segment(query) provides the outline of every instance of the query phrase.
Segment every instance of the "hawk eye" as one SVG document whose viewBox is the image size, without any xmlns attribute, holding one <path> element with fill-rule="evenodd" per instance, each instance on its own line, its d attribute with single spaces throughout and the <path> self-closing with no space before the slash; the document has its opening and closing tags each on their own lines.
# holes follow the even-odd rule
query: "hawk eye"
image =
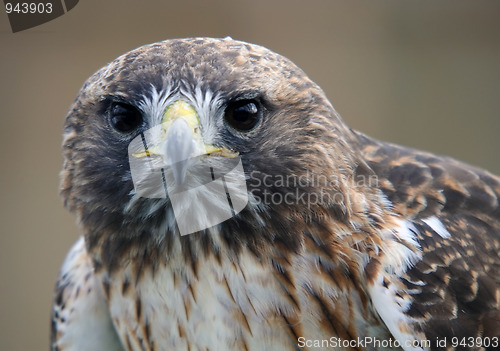
<svg viewBox="0 0 500 351">
<path fill-rule="evenodd" d="M 113 127 L 118 131 L 123 133 L 127 133 L 132 131 L 137 128 L 142 124 L 142 117 L 141 113 L 137 109 L 130 105 L 123 103 L 115 103 L 111 106 L 110 113 L 110 122 Z"/>
<path fill-rule="evenodd" d="M 261 108 L 259 102 L 255 100 L 238 100 L 230 103 L 226 108 L 224 118 L 227 124 L 233 128 L 240 131 L 246 132 L 250 131 L 255 128 L 261 119 Z"/>
</svg>

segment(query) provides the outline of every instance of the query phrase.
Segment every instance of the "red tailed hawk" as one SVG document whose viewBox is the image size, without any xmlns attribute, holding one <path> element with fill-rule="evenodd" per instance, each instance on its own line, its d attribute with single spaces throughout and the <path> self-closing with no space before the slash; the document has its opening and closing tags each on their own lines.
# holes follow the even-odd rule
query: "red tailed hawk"
<svg viewBox="0 0 500 351">
<path fill-rule="evenodd" d="M 230 39 L 196 38 L 158 42 L 127 52 L 88 78 L 68 113 L 64 130 L 61 192 L 66 207 L 75 214 L 84 236 L 75 244 L 64 263 L 57 284 L 52 317 L 52 351 L 109 350 L 274 350 L 500 350 L 500 177 L 452 159 L 372 139 L 346 126 L 320 88 L 289 60 L 262 47 Z M 228 181 L 232 168 L 242 170 Z"/>
</svg>

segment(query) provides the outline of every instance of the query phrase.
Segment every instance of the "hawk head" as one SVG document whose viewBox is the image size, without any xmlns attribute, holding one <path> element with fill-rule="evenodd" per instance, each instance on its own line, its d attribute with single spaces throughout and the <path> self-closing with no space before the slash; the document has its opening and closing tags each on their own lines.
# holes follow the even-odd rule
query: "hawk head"
<svg viewBox="0 0 500 351">
<path fill-rule="evenodd" d="M 180 243 L 190 256 L 209 251 L 218 252 L 223 244 L 235 252 L 243 245 L 259 252 L 270 243 L 295 248 L 299 244 L 301 227 L 297 223 L 312 223 L 321 229 L 324 217 L 333 217 L 339 226 L 362 226 L 365 219 L 360 216 L 368 202 L 363 199 L 370 194 L 366 182 L 357 181 L 371 172 L 357 152 L 354 134 L 344 124 L 320 88 L 289 60 L 262 47 L 230 39 L 195 38 L 180 40 L 169 40 L 141 47 L 123 55 L 99 70 L 87 80 L 69 111 L 66 121 L 63 146 L 64 160 L 61 190 L 66 206 L 76 214 L 85 231 L 88 249 L 99 246 L 106 252 L 108 267 L 119 263 L 119 257 L 139 252 L 149 256 L 172 249 L 175 238 L 179 238 L 178 225 L 172 206 L 171 192 L 160 198 L 141 197 L 134 185 L 132 161 L 152 157 L 170 166 L 163 178 L 171 181 L 167 186 L 175 188 L 193 179 L 198 164 L 222 164 L 228 159 L 236 157 L 240 160 L 244 174 L 248 199 L 244 209 L 222 223 L 180 238 Z M 210 206 L 218 206 L 215 200 L 191 203 L 183 209 L 194 216 L 209 215 Z M 161 135 L 155 145 L 143 145 L 145 132 L 158 127 Z M 134 141 L 144 146 L 142 152 L 129 149 Z M 183 162 L 196 155 L 198 162 Z"/>
</svg>

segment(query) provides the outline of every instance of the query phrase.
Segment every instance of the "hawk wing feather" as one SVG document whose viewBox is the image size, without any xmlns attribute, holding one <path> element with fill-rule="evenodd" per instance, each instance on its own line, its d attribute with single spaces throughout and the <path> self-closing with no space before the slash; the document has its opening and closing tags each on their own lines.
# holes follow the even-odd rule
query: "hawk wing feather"
<svg viewBox="0 0 500 351">
<path fill-rule="evenodd" d="M 120 351 L 124 350 L 118 338 L 110 316 L 107 303 L 100 284 L 93 273 L 94 269 L 85 247 L 83 236 L 73 246 L 66 258 L 56 283 L 55 298 L 52 311 L 51 338 L 51 351 L 82 351 L 95 350 Z"/>
<path fill-rule="evenodd" d="M 417 328 L 424 332 L 430 342 L 446 338 L 450 342 L 452 337 L 499 337 L 500 324 L 500 179 L 487 172 L 451 159 L 395 145 L 374 141 L 358 133 L 365 158 L 381 180 L 381 189 L 394 205 L 394 211 L 414 225 L 416 237 L 422 249 L 422 259 L 400 277 L 404 290 L 410 293 L 412 302 L 405 313 L 417 323 Z"/>
</svg>

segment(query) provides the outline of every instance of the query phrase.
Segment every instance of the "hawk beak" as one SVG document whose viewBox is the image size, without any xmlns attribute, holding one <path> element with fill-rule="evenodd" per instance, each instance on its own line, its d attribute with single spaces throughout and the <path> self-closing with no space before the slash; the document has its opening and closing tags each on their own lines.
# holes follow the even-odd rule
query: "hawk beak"
<svg viewBox="0 0 500 351">
<path fill-rule="evenodd" d="M 177 184 L 183 184 L 185 179 L 188 163 L 191 157 L 195 153 L 196 143 L 193 137 L 193 131 L 183 118 L 177 118 L 172 123 L 167 133 L 167 138 L 163 146 L 165 153 L 165 160 L 167 164 L 171 166 L 174 178 Z"/>
<path fill-rule="evenodd" d="M 144 152 L 134 153 L 135 157 L 153 156 L 157 155 L 162 157 L 164 161 L 171 169 L 176 183 L 180 185 L 184 183 L 187 171 L 191 162 L 195 162 L 195 158 L 202 155 L 213 156 L 220 156 L 233 158 L 239 155 L 235 152 L 226 148 L 213 145 L 204 144 L 201 134 L 199 117 L 194 107 L 190 104 L 183 100 L 177 100 L 168 106 L 163 117 L 161 124 L 161 139 L 160 143 Z"/>
</svg>

